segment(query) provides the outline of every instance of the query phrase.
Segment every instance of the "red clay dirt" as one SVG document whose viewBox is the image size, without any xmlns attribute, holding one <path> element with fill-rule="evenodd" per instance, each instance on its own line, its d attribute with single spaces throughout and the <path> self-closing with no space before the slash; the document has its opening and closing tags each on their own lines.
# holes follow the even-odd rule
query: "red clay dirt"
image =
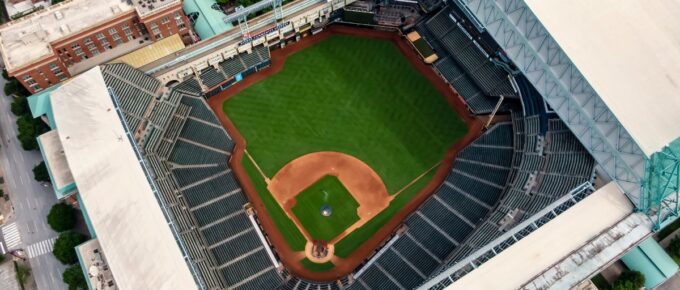
<svg viewBox="0 0 680 290">
<path fill-rule="evenodd" d="M 211 107 L 236 143 L 234 151 L 230 160 L 230 165 L 248 197 L 269 240 L 276 251 L 283 264 L 291 274 L 311 281 L 330 281 L 339 279 L 349 274 L 378 248 L 393 233 L 406 217 L 416 209 L 439 187 L 446 177 L 457 153 L 481 135 L 483 124 L 481 120 L 472 117 L 459 94 L 433 71 L 431 67 L 423 63 L 417 53 L 406 39 L 396 32 L 383 31 L 333 24 L 317 35 L 302 38 L 299 42 L 288 44 L 285 48 L 271 51 L 272 65 L 245 78 L 228 89 L 212 97 L 208 101 Z M 428 79 L 431 83 L 446 99 L 468 126 L 469 132 L 448 150 L 431 181 L 398 213 L 370 238 L 345 259 L 334 259 L 335 268 L 325 272 L 313 272 L 300 264 L 301 252 L 296 252 L 291 249 L 269 215 L 250 178 L 241 164 L 246 146 L 246 142 L 235 126 L 222 110 L 223 102 L 254 84 L 278 72 L 283 68 L 287 57 L 299 51 L 309 47 L 329 37 L 334 34 L 341 34 L 388 40 L 394 43 L 413 66 L 417 70 Z"/>
<path fill-rule="evenodd" d="M 392 199 L 379 175 L 369 166 L 362 161 L 352 156 L 338 152 L 316 152 L 301 156 L 290 162 L 277 172 L 268 185 L 268 189 L 289 216 L 293 216 L 292 209 L 296 203 L 296 196 L 301 192 L 322 178 L 327 175 L 336 176 L 358 203 L 357 214 L 361 220 L 351 226 L 352 230 L 364 224 L 387 207 Z M 341 235 L 332 241 L 340 240 L 345 235 Z M 304 227 L 299 227 L 304 233 Z M 307 234 L 308 240 L 312 240 Z"/>
</svg>

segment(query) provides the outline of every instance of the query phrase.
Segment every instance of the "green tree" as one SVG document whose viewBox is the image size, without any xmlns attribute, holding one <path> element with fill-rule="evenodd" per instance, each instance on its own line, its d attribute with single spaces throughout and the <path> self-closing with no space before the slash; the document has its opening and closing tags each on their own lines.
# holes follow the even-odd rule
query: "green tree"
<svg viewBox="0 0 680 290">
<path fill-rule="evenodd" d="M 77 214 L 76 210 L 72 207 L 66 204 L 62 203 L 58 203 L 53 206 L 47 216 L 47 222 L 54 231 L 61 232 L 67 231 L 73 229 L 77 221 Z"/>
<path fill-rule="evenodd" d="M 34 150 L 38 148 L 38 146 L 36 138 L 40 135 L 48 131 L 49 127 L 43 122 L 39 119 L 35 119 L 28 115 L 23 115 L 17 119 L 17 125 L 19 133 L 17 137 L 19 140 L 24 150 Z"/>
<path fill-rule="evenodd" d="M 12 79 L 8 81 L 7 81 L 4 87 L 4 92 L 6 96 L 8 96 L 12 94 L 19 94 L 19 87 L 21 86 L 17 80 L 16 79 Z"/>
<path fill-rule="evenodd" d="M 81 290 L 79 289 L 87 290 L 88 288 L 86 280 L 81 268 L 79 264 L 76 264 L 69 267 L 64 271 L 62 276 L 63 282 L 69 286 L 69 290 Z"/>
<path fill-rule="evenodd" d="M 7 70 L 3 69 L 2 72 L 2 77 L 6 80 L 10 80 L 10 78 L 8 74 Z"/>
<path fill-rule="evenodd" d="M 11 106 L 11 111 L 14 115 L 19 116 L 30 114 L 30 109 L 28 104 L 27 97 L 22 96 L 18 96 L 20 97 L 15 98 L 12 103 Z"/>
<path fill-rule="evenodd" d="M 51 182 L 50 177 L 45 163 L 44 161 L 34 167 L 33 170 L 34 178 L 36 181 L 43 182 Z"/>
<path fill-rule="evenodd" d="M 15 269 L 16 273 L 16 277 L 19 283 L 22 287 L 23 288 L 26 283 L 31 272 L 31 269 L 24 265 L 21 265 L 16 262 L 14 262 Z"/>
<path fill-rule="evenodd" d="M 645 282 L 645 278 L 643 274 L 637 271 L 624 271 L 614 283 L 611 290 L 637 290 L 643 287 Z"/>
<path fill-rule="evenodd" d="M 58 260 L 64 264 L 69 265 L 79 262 L 76 253 L 75 247 L 86 241 L 86 237 L 79 233 L 72 231 L 67 231 L 61 233 L 54 243 L 53 254 Z"/>
<path fill-rule="evenodd" d="M 680 237 L 675 237 L 673 238 L 672 238 L 667 249 L 668 252 L 673 258 L 680 259 Z"/>
</svg>

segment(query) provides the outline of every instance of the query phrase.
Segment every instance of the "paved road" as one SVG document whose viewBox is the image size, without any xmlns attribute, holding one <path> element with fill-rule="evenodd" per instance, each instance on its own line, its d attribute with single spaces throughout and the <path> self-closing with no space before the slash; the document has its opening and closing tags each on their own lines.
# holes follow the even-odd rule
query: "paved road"
<svg viewBox="0 0 680 290">
<path fill-rule="evenodd" d="M 5 96 L 0 89 L 0 160 L 4 173 L 4 178 L 8 188 L 7 192 L 11 197 L 15 211 L 14 217 L 9 220 L 7 224 L 16 223 L 20 238 L 20 247 L 26 250 L 31 246 L 35 249 L 42 249 L 46 247 L 44 240 L 52 239 L 58 235 L 48 227 L 45 218 L 51 206 L 57 202 L 56 198 L 50 187 L 44 187 L 33 179 L 32 168 L 43 160 L 38 151 L 24 151 L 16 138 L 16 118 L 10 111 L 11 98 Z M 61 275 L 65 267 L 48 252 L 37 250 L 29 260 L 38 289 L 67 289 L 66 285 L 61 281 Z M 4 87 L 5 80 L 0 77 L 0 88 Z"/>
</svg>

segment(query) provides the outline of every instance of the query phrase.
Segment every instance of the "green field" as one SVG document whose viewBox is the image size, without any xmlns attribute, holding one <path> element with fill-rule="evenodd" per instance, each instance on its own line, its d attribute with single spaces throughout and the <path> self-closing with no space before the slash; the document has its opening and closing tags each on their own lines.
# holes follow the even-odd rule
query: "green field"
<svg viewBox="0 0 680 290">
<path fill-rule="evenodd" d="M 346 153 L 362 160 L 377 172 L 385 183 L 389 193 L 393 194 L 441 160 L 448 149 L 467 132 L 467 127 L 438 91 L 413 68 L 393 44 L 386 41 L 344 36 L 334 36 L 289 57 L 282 71 L 251 86 L 224 103 L 224 110 L 246 140 L 248 151 L 267 176 L 271 177 L 288 162 L 305 154 L 322 151 L 334 151 Z M 368 238 L 402 207 L 419 190 L 429 181 L 431 174 L 399 194 L 383 213 L 336 245 L 336 252 L 347 255 Z M 299 232 L 295 233 L 294 225 L 285 215 L 266 188 L 250 161 L 244 158 L 243 162 L 272 216 L 293 249 L 305 248 Z"/>
<path fill-rule="evenodd" d="M 325 176 L 296 196 L 296 203 L 292 210 L 295 215 L 305 229 L 314 240 L 330 241 L 360 219 L 357 214 L 358 203 L 335 176 Z M 323 205 L 329 205 L 332 209 L 332 214 L 329 216 L 322 216 L 320 210 Z"/>
</svg>

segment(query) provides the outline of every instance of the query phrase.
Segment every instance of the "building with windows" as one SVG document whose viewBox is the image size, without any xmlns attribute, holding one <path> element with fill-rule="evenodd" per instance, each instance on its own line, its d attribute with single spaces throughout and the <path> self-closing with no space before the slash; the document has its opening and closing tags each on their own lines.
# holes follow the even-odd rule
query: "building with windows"
<svg viewBox="0 0 680 290">
<path fill-rule="evenodd" d="M 178 33 L 185 43 L 191 43 L 193 38 L 189 22 L 182 9 L 182 0 L 141 0 L 129 2 L 122 0 L 72 0 L 55 5 L 16 21 L 10 22 L 0 27 L 0 53 L 9 76 L 15 77 L 32 93 L 38 92 L 101 63 L 114 59 L 147 45 Z"/>
</svg>

